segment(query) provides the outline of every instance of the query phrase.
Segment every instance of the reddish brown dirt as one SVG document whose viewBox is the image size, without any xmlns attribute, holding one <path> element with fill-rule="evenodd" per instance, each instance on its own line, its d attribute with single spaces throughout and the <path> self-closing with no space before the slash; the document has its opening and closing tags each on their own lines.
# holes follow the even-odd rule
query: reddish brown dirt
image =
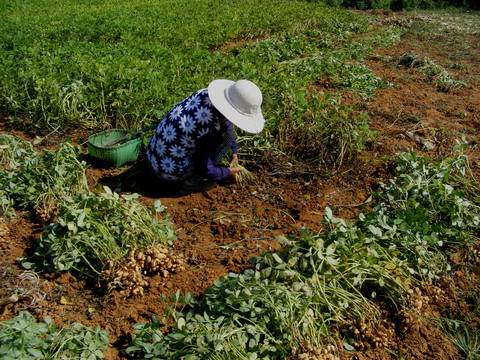
<svg viewBox="0 0 480 360">
<path fill-rule="evenodd" d="M 187 264 L 185 270 L 171 276 L 165 284 L 155 278 L 149 279 L 149 287 L 143 297 L 126 298 L 114 292 L 105 297 L 99 297 L 96 287 L 69 274 L 44 274 L 32 285 L 38 288 L 38 296 L 22 297 L 18 303 L 1 306 L 0 321 L 11 318 L 26 308 L 42 320 L 48 314 L 57 324 L 77 321 L 89 326 L 98 326 L 110 332 L 111 346 L 104 356 L 108 360 L 127 358 L 124 352 L 136 322 L 149 322 L 151 315 L 162 315 L 160 296 L 178 290 L 199 295 L 216 280 L 230 272 L 240 272 L 250 267 L 248 259 L 265 251 L 280 249 L 274 235 L 295 233 L 304 226 L 314 232 L 320 231 L 323 212 L 327 204 L 336 206 L 335 216 L 353 219 L 358 213 L 360 204 L 366 201 L 379 182 L 388 178 L 386 163 L 390 155 L 411 149 L 434 156 L 449 152 L 457 139 L 464 135 L 470 144 L 468 152 L 474 174 L 480 179 L 480 154 L 478 147 L 480 96 L 478 91 L 480 79 L 480 39 L 476 33 L 464 33 L 446 25 L 437 35 L 421 36 L 411 28 L 397 45 L 378 49 L 375 55 L 364 61 L 378 76 L 388 80 L 395 87 L 379 90 L 375 99 L 363 99 L 351 93 L 342 93 L 343 103 L 368 113 L 372 129 L 379 133 L 354 163 L 329 176 L 305 176 L 295 172 L 295 168 L 276 170 L 266 164 L 258 164 L 255 173 L 259 182 L 242 188 L 234 184 L 222 185 L 203 193 L 180 196 L 149 182 L 140 163 L 118 169 L 105 169 L 92 162 L 87 174 L 92 188 L 100 183 L 122 191 L 132 191 L 141 194 L 140 202 L 151 204 L 159 198 L 171 216 L 179 240 L 174 245 L 175 253 L 184 257 Z M 411 295 L 411 311 L 386 311 L 383 320 L 376 324 L 369 324 L 370 331 L 358 336 L 358 351 L 341 353 L 343 359 L 457 359 L 460 355 L 429 317 L 457 317 L 479 325 L 478 309 L 474 308 L 479 287 L 478 274 L 459 266 L 446 278 L 435 284 L 426 284 Z M 13 290 L 25 284 L 20 277 L 23 272 L 15 260 L 34 247 L 43 226 L 21 217 L 7 225 L 10 231 L 0 242 L 0 299 L 10 296 Z M 405 54 L 427 56 L 443 66 L 458 64 L 447 70 L 468 86 L 455 90 L 441 91 L 418 69 L 397 66 L 398 60 Z M 440 19 L 420 16 L 414 18 L 386 13 L 379 19 L 377 26 L 385 23 L 411 26 Z M 471 263 L 478 265 L 477 253 L 473 248 L 471 253 L 452 256 L 453 264 Z M 434 143 L 434 150 L 426 151 L 419 142 L 409 137 L 408 131 Z M 388 350 L 374 343 L 379 335 L 388 338 Z M 461 36 L 463 46 L 451 40 Z M 339 327 L 341 334 L 353 331 Z"/>
</svg>

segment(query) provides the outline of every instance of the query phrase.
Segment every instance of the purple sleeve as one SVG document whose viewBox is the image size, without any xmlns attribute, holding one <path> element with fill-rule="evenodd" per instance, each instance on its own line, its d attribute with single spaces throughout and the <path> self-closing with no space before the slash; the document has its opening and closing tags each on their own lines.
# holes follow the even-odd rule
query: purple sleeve
<svg viewBox="0 0 480 360">
<path fill-rule="evenodd" d="M 230 170 L 228 167 L 218 166 L 214 165 L 212 158 L 212 154 L 209 153 L 206 160 L 206 174 L 207 178 L 208 178 L 215 181 L 219 181 L 227 179 L 230 175 Z"/>
<path fill-rule="evenodd" d="M 202 138 L 197 146 L 197 152 L 196 167 L 198 172 L 204 176 L 209 179 L 215 181 L 220 181 L 226 179 L 230 176 L 230 169 L 227 167 L 215 165 L 214 160 L 215 156 L 215 152 L 221 139 L 219 139 L 218 134 L 213 133 L 209 133 Z"/>
<path fill-rule="evenodd" d="M 215 165 L 214 161 L 216 149 L 221 141 L 221 135 L 214 133 L 209 133 L 202 138 L 199 145 L 199 164 L 199 169 L 203 169 L 204 175 L 209 179 L 215 181 L 219 181 L 227 179 L 231 173 L 229 167 Z M 230 122 L 226 120 L 227 131 L 230 131 L 232 135 L 232 143 L 230 148 L 234 154 L 237 154 L 237 144 L 232 126 Z"/>
</svg>

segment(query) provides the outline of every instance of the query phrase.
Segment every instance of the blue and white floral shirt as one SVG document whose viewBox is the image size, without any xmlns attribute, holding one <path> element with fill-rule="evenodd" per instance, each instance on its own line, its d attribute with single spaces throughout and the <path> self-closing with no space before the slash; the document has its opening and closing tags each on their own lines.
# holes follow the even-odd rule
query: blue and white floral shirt
<svg viewBox="0 0 480 360">
<path fill-rule="evenodd" d="M 213 106 L 209 98 L 207 89 L 202 89 L 194 93 L 173 107 L 170 111 L 160 122 L 147 147 L 146 155 L 152 169 L 162 180 L 179 181 L 185 180 L 194 174 L 204 176 L 212 180 L 222 180 L 227 178 L 230 174 L 228 167 L 222 167 L 213 161 L 215 152 L 222 142 L 225 132 L 230 132 L 232 153 L 237 154 L 237 146 L 231 123 Z"/>
</svg>

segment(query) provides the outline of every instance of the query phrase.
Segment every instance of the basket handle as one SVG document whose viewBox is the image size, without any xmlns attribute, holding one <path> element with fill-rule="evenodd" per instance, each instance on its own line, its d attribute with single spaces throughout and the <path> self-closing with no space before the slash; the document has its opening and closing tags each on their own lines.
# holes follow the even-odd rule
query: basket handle
<svg viewBox="0 0 480 360">
<path fill-rule="evenodd" d="M 144 132 L 154 128 L 158 125 L 156 124 L 154 124 L 146 128 L 140 130 L 132 134 L 133 133 L 130 133 L 123 137 L 115 140 L 105 145 L 105 147 L 110 147 L 112 146 L 131 139 L 132 138 Z"/>
</svg>

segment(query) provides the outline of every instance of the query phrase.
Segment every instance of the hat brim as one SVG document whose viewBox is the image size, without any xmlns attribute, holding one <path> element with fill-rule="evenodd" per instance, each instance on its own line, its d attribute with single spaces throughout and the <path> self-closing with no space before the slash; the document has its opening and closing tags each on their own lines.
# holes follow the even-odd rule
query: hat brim
<svg viewBox="0 0 480 360">
<path fill-rule="evenodd" d="M 256 134 L 261 132 L 264 128 L 265 120 L 261 112 L 253 116 L 249 116 L 241 113 L 232 106 L 227 100 L 225 96 L 225 90 L 234 83 L 234 81 L 225 79 L 215 79 L 208 86 L 208 95 L 210 100 L 217 110 L 236 126 L 247 132 Z"/>
</svg>

